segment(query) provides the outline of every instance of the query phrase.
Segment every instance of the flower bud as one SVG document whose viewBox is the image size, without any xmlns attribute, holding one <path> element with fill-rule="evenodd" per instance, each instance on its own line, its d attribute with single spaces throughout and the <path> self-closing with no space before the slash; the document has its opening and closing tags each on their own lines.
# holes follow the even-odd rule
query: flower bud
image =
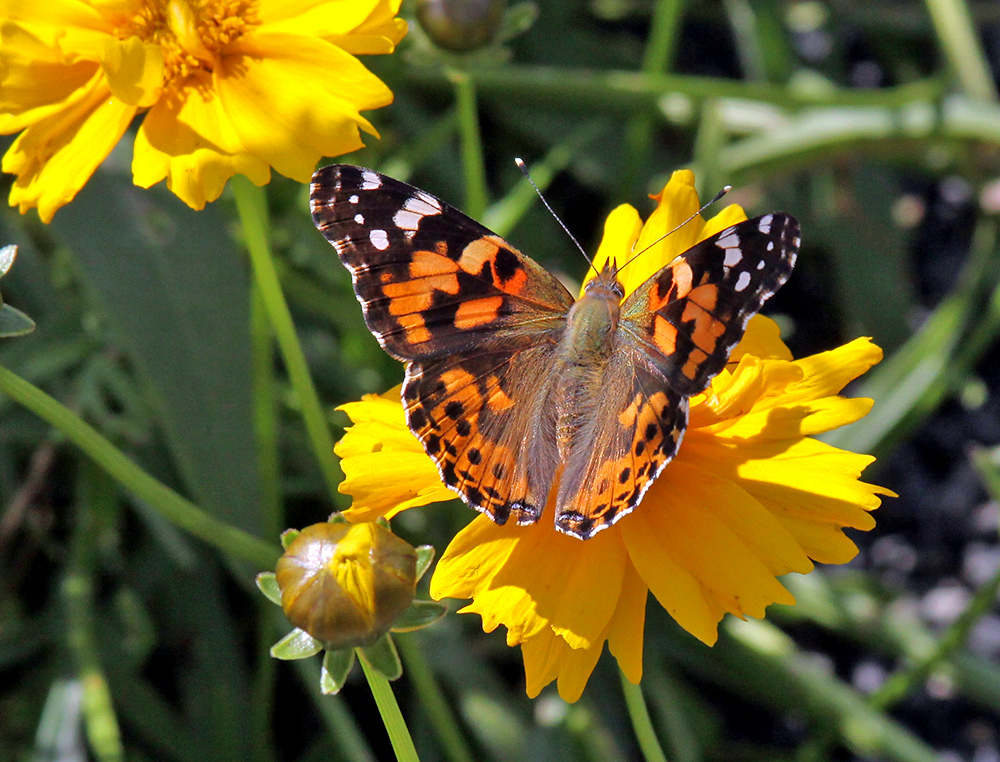
<svg viewBox="0 0 1000 762">
<path fill-rule="evenodd" d="M 387 632 L 397 618 L 410 607 L 415 592 L 417 555 L 414 548 L 387 529 L 374 522 L 353 524 L 341 522 L 315 524 L 303 529 L 288 546 L 276 567 L 276 579 L 281 592 L 282 608 L 291 622 L 323 643 L 327 649 L 341 649 L 372 644 Z"/>
<path fill-rule="evenodd" d="M 500 27 L 506 0 L 418 0 L 416 7 L 417 19 L 428 36 L 440 47 L 453 52 L 467 52 L 484 46 L 494 37 Z"/>
</svg>

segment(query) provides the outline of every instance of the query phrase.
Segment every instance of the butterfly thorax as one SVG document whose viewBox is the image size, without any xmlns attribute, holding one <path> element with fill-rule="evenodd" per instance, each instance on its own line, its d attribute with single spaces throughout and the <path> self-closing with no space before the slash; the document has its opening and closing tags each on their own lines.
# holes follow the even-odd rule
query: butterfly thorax
<svg viewBox="0 0 1000 762">
<path fill-rule="evenodd" d="M 606 267 L 600 274 L 588 283 L 585 292 L 568 313 L 565 328 L 556 357 L 554 372 L 553 400 L 556 411 L 557 443 L 561 458 L 564 462 L 575 437 L 583 430 L 582 423 L 594 419 L 603 381 L 604 371 L 614 350 L 620 312 L 620 304 L 623 291 L 613 267 Z"/>
</svg>

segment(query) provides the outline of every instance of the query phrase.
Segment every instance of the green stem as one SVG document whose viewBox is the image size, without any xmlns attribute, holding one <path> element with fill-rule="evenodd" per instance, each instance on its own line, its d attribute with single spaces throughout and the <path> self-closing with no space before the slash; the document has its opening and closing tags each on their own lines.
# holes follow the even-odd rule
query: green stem
<svg viewBox="0 0 1000 762">
<path fill-rule="evenodd" d="M 388 680 L 380 673 L 372 667 L 359 649 L 358 656 L 392 745 L 398 762 L 419 762 L 419 758 L 412 740 Z"/>
<path fill-rule="evenodd" d="M 70 410 L 44 392 L 5 368 L 0 367 L 0 391 L 27 408 L 60 431 L 99 466 L 137 497 L 144 501 L 173 523 L 207 543 L 234 557 L 244 559 L 259 568 L 272 568 L 280 554 L 276 546 L 262 541 L 238 529 L 217 520 L 154 478 L 132 462 L 108 440 Z"/>
<path fill-rule="evenodd" d="M 639 746 L 646 762 L 667 762 L 667 758 L 655 733 L 643 693 L 639 685 L 634 685 L 620 672 L 621 683 L 626 705 Z"/>
<path fill-rule="evenodd" d="M 971 16 L 966 0 L 926 0 L 926 5 L 934 25 L 939 42 L 959 85 L 966 95 L 982 100 L 996 101 L 998 95 Z"/>
<path fill-rule="evenodd" d="M 684 0 L 658 0 L 654 6 L 649 37 L 645 46 L 642 69 L 644 73 L 659 74 L 666 71 L 672 59 L 680 21 L 685 3 Z M 644 161 L 647 156 L 654 129 L 654 120 L 650 114 L 640 114 L 632 117 L 627 124 L 625 134 L 625 157 L 620 188 L 622 197 L 626 197 L 639 175 Z"/>
<path fill-rule="evenodd" d="M 455 718 L 428 664 L 417 635 L 409 634 L 395 635 L 396 646 L 402 651 L 406 672 L 420 698 L 420 705 L 426 713 L 447 759 L 451 762 L 474 762 L 474 758 Z"/>
<path fill-rule="evenodd" d="M 252 358 L 253 415 L 257 444 L 259 471 L 261 478 L 261 530 L 264 537 L 278 537 L 282 528 L 282 511 L 278 433 L 278 414 L 274 384 L 274 347 L 264 303 L 257 285 L 253 284 L 251 291 L 250 329 Z M 275 631 L 268 616 L 271 602 L 258 596 L 256 600 L 258 611 L 256 656 L 249 702 L 249 730 L 255 737 L 250 745 L 255 762 L 267 762 L 276 758 L 270 722 L 274 707 L 275 683 L 277 676 L 277 661 L 270 656 L 269 648 L 275 638 Z"/>
<path fill-rule="evenodd" d="M 479 125 L 478 109 L 475 84 L 472 79 L 463 72 L 451 70 L 448 75 L 454 85 L 457 108 L 462 161 L 465 180 L 465 212 L 474 219 L 480 220 L 488 205 L 488 193 L 481 135 Z"/>
<path fill-rule="evenodd" d="M 263 190 L 241 175 L 235 175 L 231 182 L 255 279 L 292 386 L 295 391 L 310 442 L 332 499 L 336 496 L 341 477 L 333 451 L 334 443 L 324 412 L 310 374 L 286 301 L 282 292 L 269 244 L 267 207 Z"/>
<path fill-rule="evenodd" d="M 577 112 L 610 114 L 618 119 L 623 112 L 644 110 L 652 114 L 660 114 L 664 98 L 668 96 L 686 96 L 694 100 L 706 98 L 734 98 L 751 100 L 791 108 L 815 105 L 838 106 L 873 106 L 892 108 L 915 102 L 932 102 L 944 93 L 944 83 L 935 77 L 891 88 L 872 90 L 843 89 L 831 87 L 791 89 L 784 85 L 761 82 L 744 82 L 719 78 L 613 70 L 576 69 L 541 66 L 504 66 L 467 70 L 463 73 L 474 82 L 478 99 L 494 99 L 505 103 L 511 100 L 530 101 L 536 105 L 555 105 Z M 439 89 L 453 87 L 452 80 L 434 69 L 412 67 L 406 71 L 411 83 Z"/>
</svg>

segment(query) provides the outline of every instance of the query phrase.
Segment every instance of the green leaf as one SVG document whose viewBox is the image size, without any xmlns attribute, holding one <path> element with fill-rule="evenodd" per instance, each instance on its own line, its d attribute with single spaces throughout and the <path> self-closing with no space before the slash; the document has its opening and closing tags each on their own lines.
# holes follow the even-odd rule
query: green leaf
<svg viewBox="0 0 1000 762">
<path fill-rule="evenodd" d="M 24 313 L 8 304 L 3 304 L 0 307 L 0 337 L 12 337 L 24 335 L 33 332 L 36 327 L 35 321 Z"/>
<path fill-rule="evenodd" d="M 422 545 L 415 549 L 417 554 L 416 573 L 416 580 L 419 581 L 429 568 L 435 556 L 435 549 L 429 545 Z"/>
<path fill-rule="evenodd" d="M 298 536 L 301 532 L 299 530 L 290 528 L 286 530 L 280 535 L 280 540 L 283 548 L 285 551 Z"/>
<path fill-rule="evenodd" d="M 328 695 L 338 693 L 344 685 L 355 662 L 355 648 L 343 648 L 345 649 L 329 650 L 325 652 L 323 660 L 320 680 L 322 693 Z"/>
<path fill-rule="evenodd" d="M 386 634 L 372 645 L 361 648 L 362 653 L 372 667 L 390 681 L 398 679 L 402 674 L 402 665 L 390 634 Z"/>
<path fill-rule="evenodd" d="M 448 611 L 447 605 L 435 601 L 421 600 L 415 600 L 411 605 L 400 617 L 396 619 L 391 629 L 394 632 L 406 632 L 425 628 L 444 617 Z"/>
<path fill-rule="evenodd" d="M 281 592 L 276 580 L 276 576 L 274 572 L 264 572 L 257 575 L 255 580 L 258 588 L 265 596 L 268 600 L 280 606 L 282 605 Z"/>
<path fill-rule="evenodd" d="M 18 246 L 11 244 L 0 248 L 0 277 L 6 274 L 10 269 L 13 264 L 16 257 Z"/>
<path fill-rule="evenodd" d="M 313 656 L 323 650 L 323 645 L 317 640 L 303 630 L 296 628 L 270 648 L 271 656 L 278 659 L 287 660 L 303 659 Z"/>
<path fill-rule="evenodd" d="M 252 421 L 249 287 L 246 265 L 228 231 L 229 223 L 218 203 L 196 213 L 163 188 L 138 189 L 126 173 L 102 172 L 94 175 L 74 201 L 61 210 L 51 227 L 78 260 L 81 277 L 96 296 L 117 339 L 136 368 L 153 403 L 178 470 L 193 498 L 218 517 L 252 532 L 259 526 L 260 487 Z"/>
</svg>

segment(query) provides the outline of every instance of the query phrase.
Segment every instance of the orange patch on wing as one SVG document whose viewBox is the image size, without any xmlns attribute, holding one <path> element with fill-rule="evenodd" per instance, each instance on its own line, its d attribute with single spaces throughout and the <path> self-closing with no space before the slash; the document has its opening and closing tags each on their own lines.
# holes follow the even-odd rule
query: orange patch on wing
<svg viewBox="0 0 1000 762">
<path fill-rule="evenodd" d="M 683 375 L 693 381 L 701 365 L 708 356 L 707 353 L 697 348 L 693 348 L 682 370 Z"/>
<path fill-rule="evenodd" d="M 677 261 L 672 266 L 672 271 L 674 286 L 674 298 L 681 298 L 687 295 L 692 289 L 693 273 L 689 264 L 685 261 Z"/>
<path fill-rule="evenodd" d="M 475 275 L 480 273 L 484 264 L 493 260 L 499 248 L 498 244 L 488 238 L 479 238 L 468 244 L 463 250 L 456 264 L 465 272 Z"/>
<path fill-rule="evenodd" d="M 518 268 L 510 278 L 497 285 L 507 293 L 516 295 L 521 293 L 525 286 L 528 278 L 527 273 L 524 269 Z"/>
<path fill-rule="evenodd" d="M 475 377 L 467 371 L 461 368 L 453 368 L 443 372 L 440 377 L 445 386 L 445 389 L 449 392 L 453 392 L 459 389 L 466 387 L 475 382 Z"/>
<path fill-rule="evenodd" d="M 426 342 L 431 338 L 431 334 L 427 329 L 421 315 L 414 313 L 400 315 L 397 319 L 399 323 L 406 331 L 406 337 L 409 342 L 415 344 Z"/>
<path fill-rule="evenodd" d="M 499 380 L 494 374 L 486 380 L 486 403 L 489 409 L 495 413 L 502 412 L 507 410 L 514 406 L 514 402 L 503 390 L 500 386 Z"/>
<path fill-rule="evenodd" d="M 642 400 L 640 396 L 636 395 L 626 408 L 619 414 L 619 421 L 624 428 L 629 428 L 633 427 L 637 418 L 639 410 Z"/>
<path fill-rule="evenodd" d="M 432 275 L 415 280 L 409 280 L 386 284 L 382 287 L 382 292 L 389 300 L 389 313 L 395 316 L 417 312 L 421 312 L 430 308 L 433 302 L 434 290 L 439 290 L 451 294 L 457 293 L 458 289 L 457 278 L 452 274 Z"/>
<path fill-rule="evenodd" d="M 717 286 L 713 285 L 701 285 L 691 291 L 688 295 L 688 299 L 692 302 L 703 308 L 706 312 L 711 312 L 715 310 L 717 304 L 719 293 Z"/>
<path fill-rule="evenodd" d="M 665 319 L 659 315 L 654 315 L 654 342 L 658 348 L 665 356 L 671 356 L 676 350 L 677 329 Z"/>
<path fill-rule="evenodd" d="M 418 250 L 413 253 L 409 268 L 411 278 L 421 278 L 457 272 L 458 266 L 454 261 L 438 252 L 433 252 L 425 250 Z"/>
<path fill-rule="evenodd" d="M 467 301 L 458 305 L 454 319 L 454 326 L 460 329 L 467 329 L 490 323 L 497 318 L 499 310 L 503 303 L 503 296 L 493 296 Z"/>
</svg>

